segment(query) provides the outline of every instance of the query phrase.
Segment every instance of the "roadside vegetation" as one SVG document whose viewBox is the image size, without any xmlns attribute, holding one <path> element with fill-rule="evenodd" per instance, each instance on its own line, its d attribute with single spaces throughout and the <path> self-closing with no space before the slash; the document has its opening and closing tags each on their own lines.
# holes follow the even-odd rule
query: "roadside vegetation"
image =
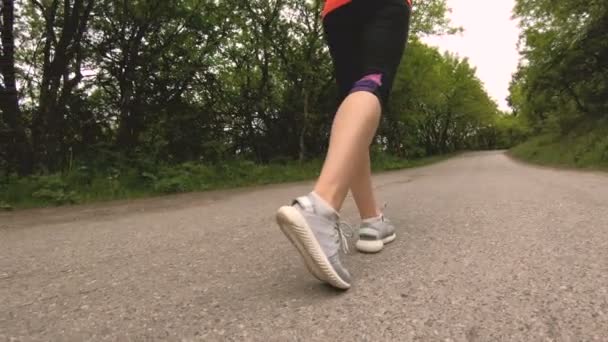
<svg viewBox="0 0 608 342">
<path fill-rule="evenodd" d="M 511 154 L 517 158 L 543 165 L 552 166 L 574 167 L 578 168 L 608 170 L 608 124 L 605 122 L 598 123 L 594 122 L 587 122 L 580 125 L 576 128 L 565 134 L 551 133 L 547 133 L 537 136 L 518 146 L 512 149 Z"/>
<path fill-rule="evenodd" d="M 321 160 L 311 160 L 304 162 L 291 161 L 280 163 L 258 164 L 243 160 L 235 160 L 228 162 L 210 166 L 188 162 L 178 165 L 166 166 L 146 171 L 140 169 L 124 167 L 120 169 L 111 169 L 101 172 L 82 167 L 63 174 L 43 175 L 36 175 L 20 178 L 16 181 L 0 185 L 0 210 L 89 203 L 118 199 L 129 199 L 187 192 L 193 192 L 307 180 L 313 180 L 318 174 L 321 167 Z M 373 161 L 374 171 L 384 171 L 423 166 L 450 158 L 451 154 L 410 160 L 395 157 L 382 153 L 377 153 Z"/>
<path fill-rule="evenodd" d="M 513 149 L 512 154 L 521 159 L 546 165 L 604 169 L 608 167 L 608 29 L 608 2 L 601 0 L 582 1 L 562 0 L 518 0 L 515 12 L 522 25 L 521 50 L 524 58 L 512 81 L 510 102 L 514 110 L 514 115 L 525 136 L 530 137 L 525 143 Z"/>
</svg>

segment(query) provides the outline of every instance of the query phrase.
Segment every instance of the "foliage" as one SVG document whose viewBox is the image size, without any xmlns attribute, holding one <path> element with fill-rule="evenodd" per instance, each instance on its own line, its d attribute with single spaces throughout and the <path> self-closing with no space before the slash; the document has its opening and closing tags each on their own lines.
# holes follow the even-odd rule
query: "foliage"
<svg viewBox="0 0 608 342">
<path fill-rule="evenodd" d="M 150 193 L 168 193 L 302 178 L 310 170 L 294 173 L 293 163 L 322 159 L 327 146 L 332 117 L 336 109 L 336 90 L 331 61 L 320 16 L 323 0 L 180 0 L 176 1 L 60 0 L 15 0 L 15 74 L 19 85 L 17 111 L 0 107 L 0 173 L 9 178 L 8 204 L 24 196 L 36 196 L 32 201 L 64 203 L 85 202 L 95 198 L 117 198 Z M 509 145 L 501 130 L 504 121 L 467 60 L 443 54 L 421 43 L 419 38 L 430 34 L 450 34 L 460 30 L 449 22 L 446 0 L 415 1 L 411 40 L 398 75 L 391 105 L 376 142 L 376 150 L 401 158 L 413 159 L 465 149 L 491 148 Z M 276 160 L 289 166 L 278 167 Z M 59 174 L 63 184 L 53 178 Z"/>
<path fill-rule="evenodd" d="M 427 35 L 432 35 L 453 34 L 464 30 L 460 27 L 453 27 L 446 14 L 452 11 L 448 8 L 446 0 L 429 0 L 419 1 L 413 0 L 413 13 L 411 25 L 411 31 L 414 36 L 419 37 Z"/>
<path fill-rule="evenodd" d="M 515 148 L 511 152 L 515 157 L 545 165 L 574 167 L 585 168 L 597 168 L 608 169 L 608 125 L 605 121 L 601 123 L 591 121 L 585 122 L 565 135 L 554 133 L 545 133 L 531 139 Z"/>
<path fill-rule="evenodd" d="M 31 197 L 35 202 L 42 203 L 48 203 L 56 205 L 71 204 L 78 202 L 78 197 L 76 191 L 70 189 L 70 187 L 66 181 L 59 175 L 51 175 L 49 176 L 36 176 L 20 179 L 17 187 L 12 186 L 9 184 L 7 191 L 7 202 L 12 203 L 13 196 L 22 197 L 20 196 Z M 19 189 L 18 193 L 14 193 L 16 187 Z"/>
<path fill-rule="evenodd" d="M 239 186 L 248 186 L 295 181 L 310 180 L 317 176 L 321 166 L 321 160 L 312 160 L 301 163 L 292 161 L 277 161 L 267 164 L 258 164 L 248 161 L 240 160 L 213 165 L 207 165 L 191 162 L 171 166 L 167 165 L 160 167 L 156 173 L 140 172 L 135 168 L 118 170 L 112 169 L 102 172 L 88 173 L 83 179 L 82 170 L 74 170 L 70 173 L 45 176 L 22 177 L 17 181 L 2 185 L 0 196 L 0 210 L 41 206 L 51 206 L 78 203 L 89 203 L 95 201 L 141 197 L 146 196 L 229 188 Z M 399 169 L 424 165 L 446 159 L 446 155 L 414 160 L 407 160 L 382 153 L 374 154 L 373 168 L 378 171 Z"/>
<path fill-rule="evenodd" d="M 11 205 L 3 201 L 0 201 L 0 211 L 10 211 L 14 209 Z"/>
<path fill-rule="evenodd" d="M 441 55 L 438 50 L 413 40 L 404 57 L 396 82 L 386 126 L 382 131 L 386 138 L 387 148 L 390 153 L 400 156 L 415 157 L 451 152 L 463 149 L 481 149 L 498 147 L 497 142 L 500 127 L 496 125 L 502 115 L 499 111 L 496 104 L 487 94 L 480 80 L 476 77 L 474 69 L 467 60 L 450 54 Z"/>
<path fill-rule="evenodd" d="M 510 102 L 516 112 L 526 120 L 536 132 L 551 130 L 564 134 L 578 122 L 590 117 L 596 118 L 605 117 L 608 113 L 608 42 L 608 6 L 605 1 L 569 1 L 521 0 L 517 2 L 516 13 L 522 24 L 522 53 L 525 58 L 512 82 Z"/>
<path fill-rule="evenodd" d="M 603 153 L 601 140 L 595 132 L 604 132 L 596 128 L 608 116 L 608 29 L 608 4 L 602 0 L 579 1 L 518 0 L 515 12 L 522 25 L 521 49 L 524 59 L 513 79 L 509 101 L 521 125 L 527 126 L 530 132 L 540 136 L 516 149 L 516 155 L 539 161 L 562 161 L 568 164 L 586 166 L 590 160 L 601 165 Z M 580 130 L 584 126 L 590 128 L 588 131 Z M 565 142 L 573 144 L 568 147 Z"/>
<path fill-rule="evenodd" d="M 502 114 L 495 118 L 495 123 L 491 126 L 495 131 L 496 140 L 495 147 L 501 149 L 508 149 L 523 142 L 531 135 L 530 128 L 523 123 L 519 118 L 511 114 Z"/>
<path fill-rule="evenodd" d="M 109 154 L 120 154 L 124 160 L 144 159 L 174 165 L 189 162 L 216 163 L 220 161 L 245 159 L 265 163 L 277 158 L 305 160 L 322 156 L 326 148 L 336 95 L 331 62 L 320 17 L 323 1 L 281 0 L 183 0 L 177 1 L 57 0 L 51 1 L 15 0 L 18 13 L 16 24 L 17 40 L 16 63 L 24 70 L 17 75 L 21 84 L 19 121 L 26 126 L 21 156 L 31 161 L 19 168 L 20 174 L 66 172 L 76 161 L 110 167 L 95 160 Z M 425 103 L 439 100 L 429 97 L 420 98 L 416 105 L 399 109 L 399 121 L 420 123 L 424 105 L 445 117 L 451 106 L 463 106 L 457 97 L 488 99 L 477 79 L 470 88 L 449 89 L 458 79 L 474 79 L 474 71 L 464 61 L 430 52 L 425 55 L 414 51 L 401 79 L 408 78 L 408 86 L 397 89 L 395 97 L 408 96 L 415 83 L 443 84 L 445 74 L 453 73 L 453 82 L 445 84 L 443 93 L 451 96 L 449 103 Z M 418 37 L 431 34 L 447 34 L 459 31 L 447 20 L 448 8 L 445 0 L 415 2 L 412 26 L 413 51 L 425 50 Z M 402 154 L 422 156 L 451 150 L 462 145 L 449 141 L 449 128 L 442 140 L 407 144 L 398 150 Z M 426 63 L 436 70 L 433 80 L 418 72 L 406 70 L 418 63 Z M 399 146 L 404 134 L 384 134 L 385 145 Z M 18 161 L 5 159 L 4 170 L 14 170 Z M 3 115 L 1 128 L 14 126 Z M 166 181 L 162 186 L 170 190 L 175 182 Z M 467 117 L 482 115 L 470 112 Z M 476 94 L 466 93 L 475 88 Z"/>
</svg>

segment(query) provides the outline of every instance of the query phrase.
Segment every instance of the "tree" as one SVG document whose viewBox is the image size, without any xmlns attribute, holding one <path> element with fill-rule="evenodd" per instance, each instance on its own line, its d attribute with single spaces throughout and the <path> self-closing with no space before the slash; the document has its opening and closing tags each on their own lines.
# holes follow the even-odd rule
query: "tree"
<svg viewBox="0 0 608 342">
<path fill-rule="evenodd" d="M 449 152 L 466 148 L 491 148 L 493 144 L 479 138 L 485 128 L 493 124 L 494 117 L 498 114 L 497 105 L 487 94 L 468 61 L 449 54 L 442 55 L 436 48 L 431 48 L 414 39 L 407 51 L 397 77 L 387 122 L 381 132 L 385 137 L 390 153 L 411 157 L 416 157 Z"/>
<path fill-rule="evenodd" d="M 124 151 L 131 152 L 139 145 L 141 136 L 150 124 L 150 116 L 158 115 L 161 107 L 179 102 L 199 76 L 204 76 L 205 71 L 210 67 L 207 55 L 212 54 L 217 50 L 226 31 L 226 25 L 222 24 L 214 14 L 221 10 L 215 1 L 205 0 L 179 1 L 144 1 L 130 2 L 115 0 L 107 0 L 100 10 L 100 16 L 94 20 L 93 27 L 97 37 L 94 43 L 97 48 L 96 61 L 100 69 L 96 76 L 96 84 L 102 88 L 107 101 L 107 117 L 116 119 L 118 123 L 116 135 L 116 144 Z"/>
<path fill-rule="evenodd" d="M 62 158 L 67 152 L 64 144 L 65 134 L 65 123 L 69 111 L 68 104 L 83 78 L 83 63 L 86 57 L 83 47 L 86 37 L 89 21 L 95 2 L 94 0 L 56 0 L 48 1 L 30 0 L 24 10 L 27 23 L 33 28 L 28 35 L 31 40 L 35 42 L 36 50 L 30 55 L 25 57 L 25 61 L 36 70 L 36 86 L 37 106 L 33 112 L 32 125 L 32 142 L 36 160 L 42 167 L 52 170 L 57 170 L 62 165 Z M 37 53 L 40 46 L 41 53 Z"/>
<path fill-rule="evenodd" d="M 608 25 L 608 5 L 604 0 L 577 1 L 518 0 L 515 10 L 516 16 L 520 19 L 523 32 L 521 39 L 522 53 L 525 58 L 513 80 L 511 87 L 511 103 L 519 116 L 526 121 L 538 132 L 542 130 L 557 130 L 564 133 L 576 126 L 577 122 L 600 118 L 608 111 L 608 61 L 608 33 L 605 29 Z"/>
<path fill-rule="evenodd" d="M 274 44 L 281 59 L 283 73 L 287 82 L 287 94 L 283 114 L 297 113 L 295 119 L 289 121 L 288 130 L 295 133 L 297 137 L 298 158 L 301 162 L 306 158 L 308 150 L 317 147 L 314 153 L 319 154 L 319 129 L 314 134 L 310 131 L 322 125 L 319 119 L 329 122 L 329 117 L 323 114 L 333 111 L 333 106 L 325 106 L 324 101 L 327 97 L 327 89 L 331 89 L 334 83 L 333 73 L 329 53 L 325 44 L 322 24 L 318 19 L 318 15 L 321 10 L 323 1 L 317 0 L 310 3 L 296 1 L 291 4 L 292 9 L 286 17 L 283 24 L 286 29 L 281 31 L 285 34 L 280 39 L 289 44 Z M 293 30 L 288 30 L 289 26 Z"/>
<path fill-rule="evenodd" d="M 5 141 L 0 141 L 0 145 L 6 146 L 7 155 L 4 157 L 8 160 L 8 165 L 15 165 L 19 174 L 24 175 L 30 173 L 32 169 L 31 150 L 25 132 L 22 115 L 19 104 L 19 94 L 16 81 L 15 54 L 14 17 L 15 9 L 13 0 L 3 0 L 1 10 L 1 37 L 2 51 L 0 57 L 0 69 L 2 76 L 2 84 L 0 84 L 0 109 L 2 113 L 2 121 L 5 126 L 4 131 Z"/>
<path fill-rule="evenodd" d="M 324 40 L 320 15 L 323 0 L 132 0 L 17 0 L 21 15 L 17 17 L 18 47 L 13 62 L 24 71 L 17 74 L 21 89 L 21 110 L 17 124 L 8 125 L 3 109 L 4 127 L 17 127 L 24 147 L 32 146 L 35 163 L 29 170 L 44 173 L 85 169 L 100 172 L 128 168 L 139 174 L 154 172 L 163 165 L 196 161 L 213 165 L 237 158 L 263 162 L 322 157 L 327 144 L 337 95 L 331 59 Z M 446 0 L 432 0 L 413 4 L 412 48 L 408 49 L 393 97 L 392 115 L 385 120 L 378 140 L 379 148 L 404 157 L 423 156 L 475 145 L 473 138 L 495 110 L 469 65 L 458 58 L 443 55 L 419 42 L 418 38 L 428 34 L 456 32 L 447 18 Z M 15 138 L 5 143 L 16 148 Z M 8 163 L 14 168 L 17 162 L 12 160 Z"/>
<path fill-rule="evenodd" d="M 452 34 L 463 31 L 461 27 L 452 27 L 448 14 L 450 10 L 447 5 L 447 0 L 425 0 L 423 1 L 413 1 L 413 13 L 410 30 L 413 37 L 420 37 L 428 35 L 435 35 Z"/>
</svg>

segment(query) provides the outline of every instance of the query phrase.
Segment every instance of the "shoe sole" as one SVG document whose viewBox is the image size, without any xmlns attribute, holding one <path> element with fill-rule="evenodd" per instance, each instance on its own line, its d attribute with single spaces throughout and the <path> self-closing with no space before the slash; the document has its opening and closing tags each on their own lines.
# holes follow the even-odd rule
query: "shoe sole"
<svg viewBox="0 0 608 342">
<path fill-rule="evenodd" d="M 310 273 L 317 279 L 321 281 L 325 281 L 323 276 L 313 267 L 314 263 L 310 256 L 306 252 L 306 250 L 302 243 L 297 239 L 295 234 L 291 233 L 291 230 L 287 230 L 283 228 L 284 224 L 286 227 L 294 221 L 287 218 L 289 215 L 293 215 L 293 213 L 286 214 L 282 214 L 280 209 L 277 215 L 277 222 L 280 228 L 284 234 L 288 239 L 296 248 L 301 255 L 305 262 L 305 265 Z M 305 226 L 308 227 L 308 225 Z"/>
<path fill-rule="evenodd" d="M 393 242 L 396 238 L 396 233 L 390 236 L 381 240 L 372 240 L 374 241 L 366 240 L 358 240 L 356 243 L 356 247 L 360 252 L 367 253 L 378 253 L 383 249 L 386 244 Z"/>
<path fill-rule="evenodd" d="M 322 249 L 305 219 L 298 210 L 290 206 L 281 207 L 276 216 L 277 223 L 282 231 L 299 252 L 303 259 L 310 273 L 318 279 L 327 283 L 336 288 L 346 290 L 352 286 L 340 277 L 331 264 Z"/>
</svg>

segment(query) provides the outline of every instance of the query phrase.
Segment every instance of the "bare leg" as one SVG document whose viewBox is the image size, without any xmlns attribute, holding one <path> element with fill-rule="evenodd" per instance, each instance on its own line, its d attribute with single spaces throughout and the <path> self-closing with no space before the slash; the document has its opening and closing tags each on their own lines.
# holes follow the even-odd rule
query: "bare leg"
<svg viewBox="0 0 608 342">
<path fill-rule="evenodd" d="M 339 109 L 334 120 L 328 153 L 320 176 L 314 191 L 338 212 L 341 208 L 346 196 L 354 181 L 362 182 L 365 184 L 356 184 L 357 192 L 365 202 L 369 202 L 369 198 L 364 198 L 367 192 L 371 192 L 371 176 L 360 176 L 362 168 L 369 169 L 369 148 L 378 128 L 381 114 L 381 105 L 376 95 L 368 92 L 360 91 L 351 94 L 344 100 Z M 366 209 L 369 203 L 364 205 Z"/>
<path fill-rule="evenodd" d="M 362 220 L 378 217 L 382 214 L 377 205 L 376 199 L 374 194 L 371 175 L 371 165 L 369 148 L 363 159 L 364 161 L 362 165 L 357 169 L 351 185 L 351 190 L 359 211 Z"/>
</svg>

